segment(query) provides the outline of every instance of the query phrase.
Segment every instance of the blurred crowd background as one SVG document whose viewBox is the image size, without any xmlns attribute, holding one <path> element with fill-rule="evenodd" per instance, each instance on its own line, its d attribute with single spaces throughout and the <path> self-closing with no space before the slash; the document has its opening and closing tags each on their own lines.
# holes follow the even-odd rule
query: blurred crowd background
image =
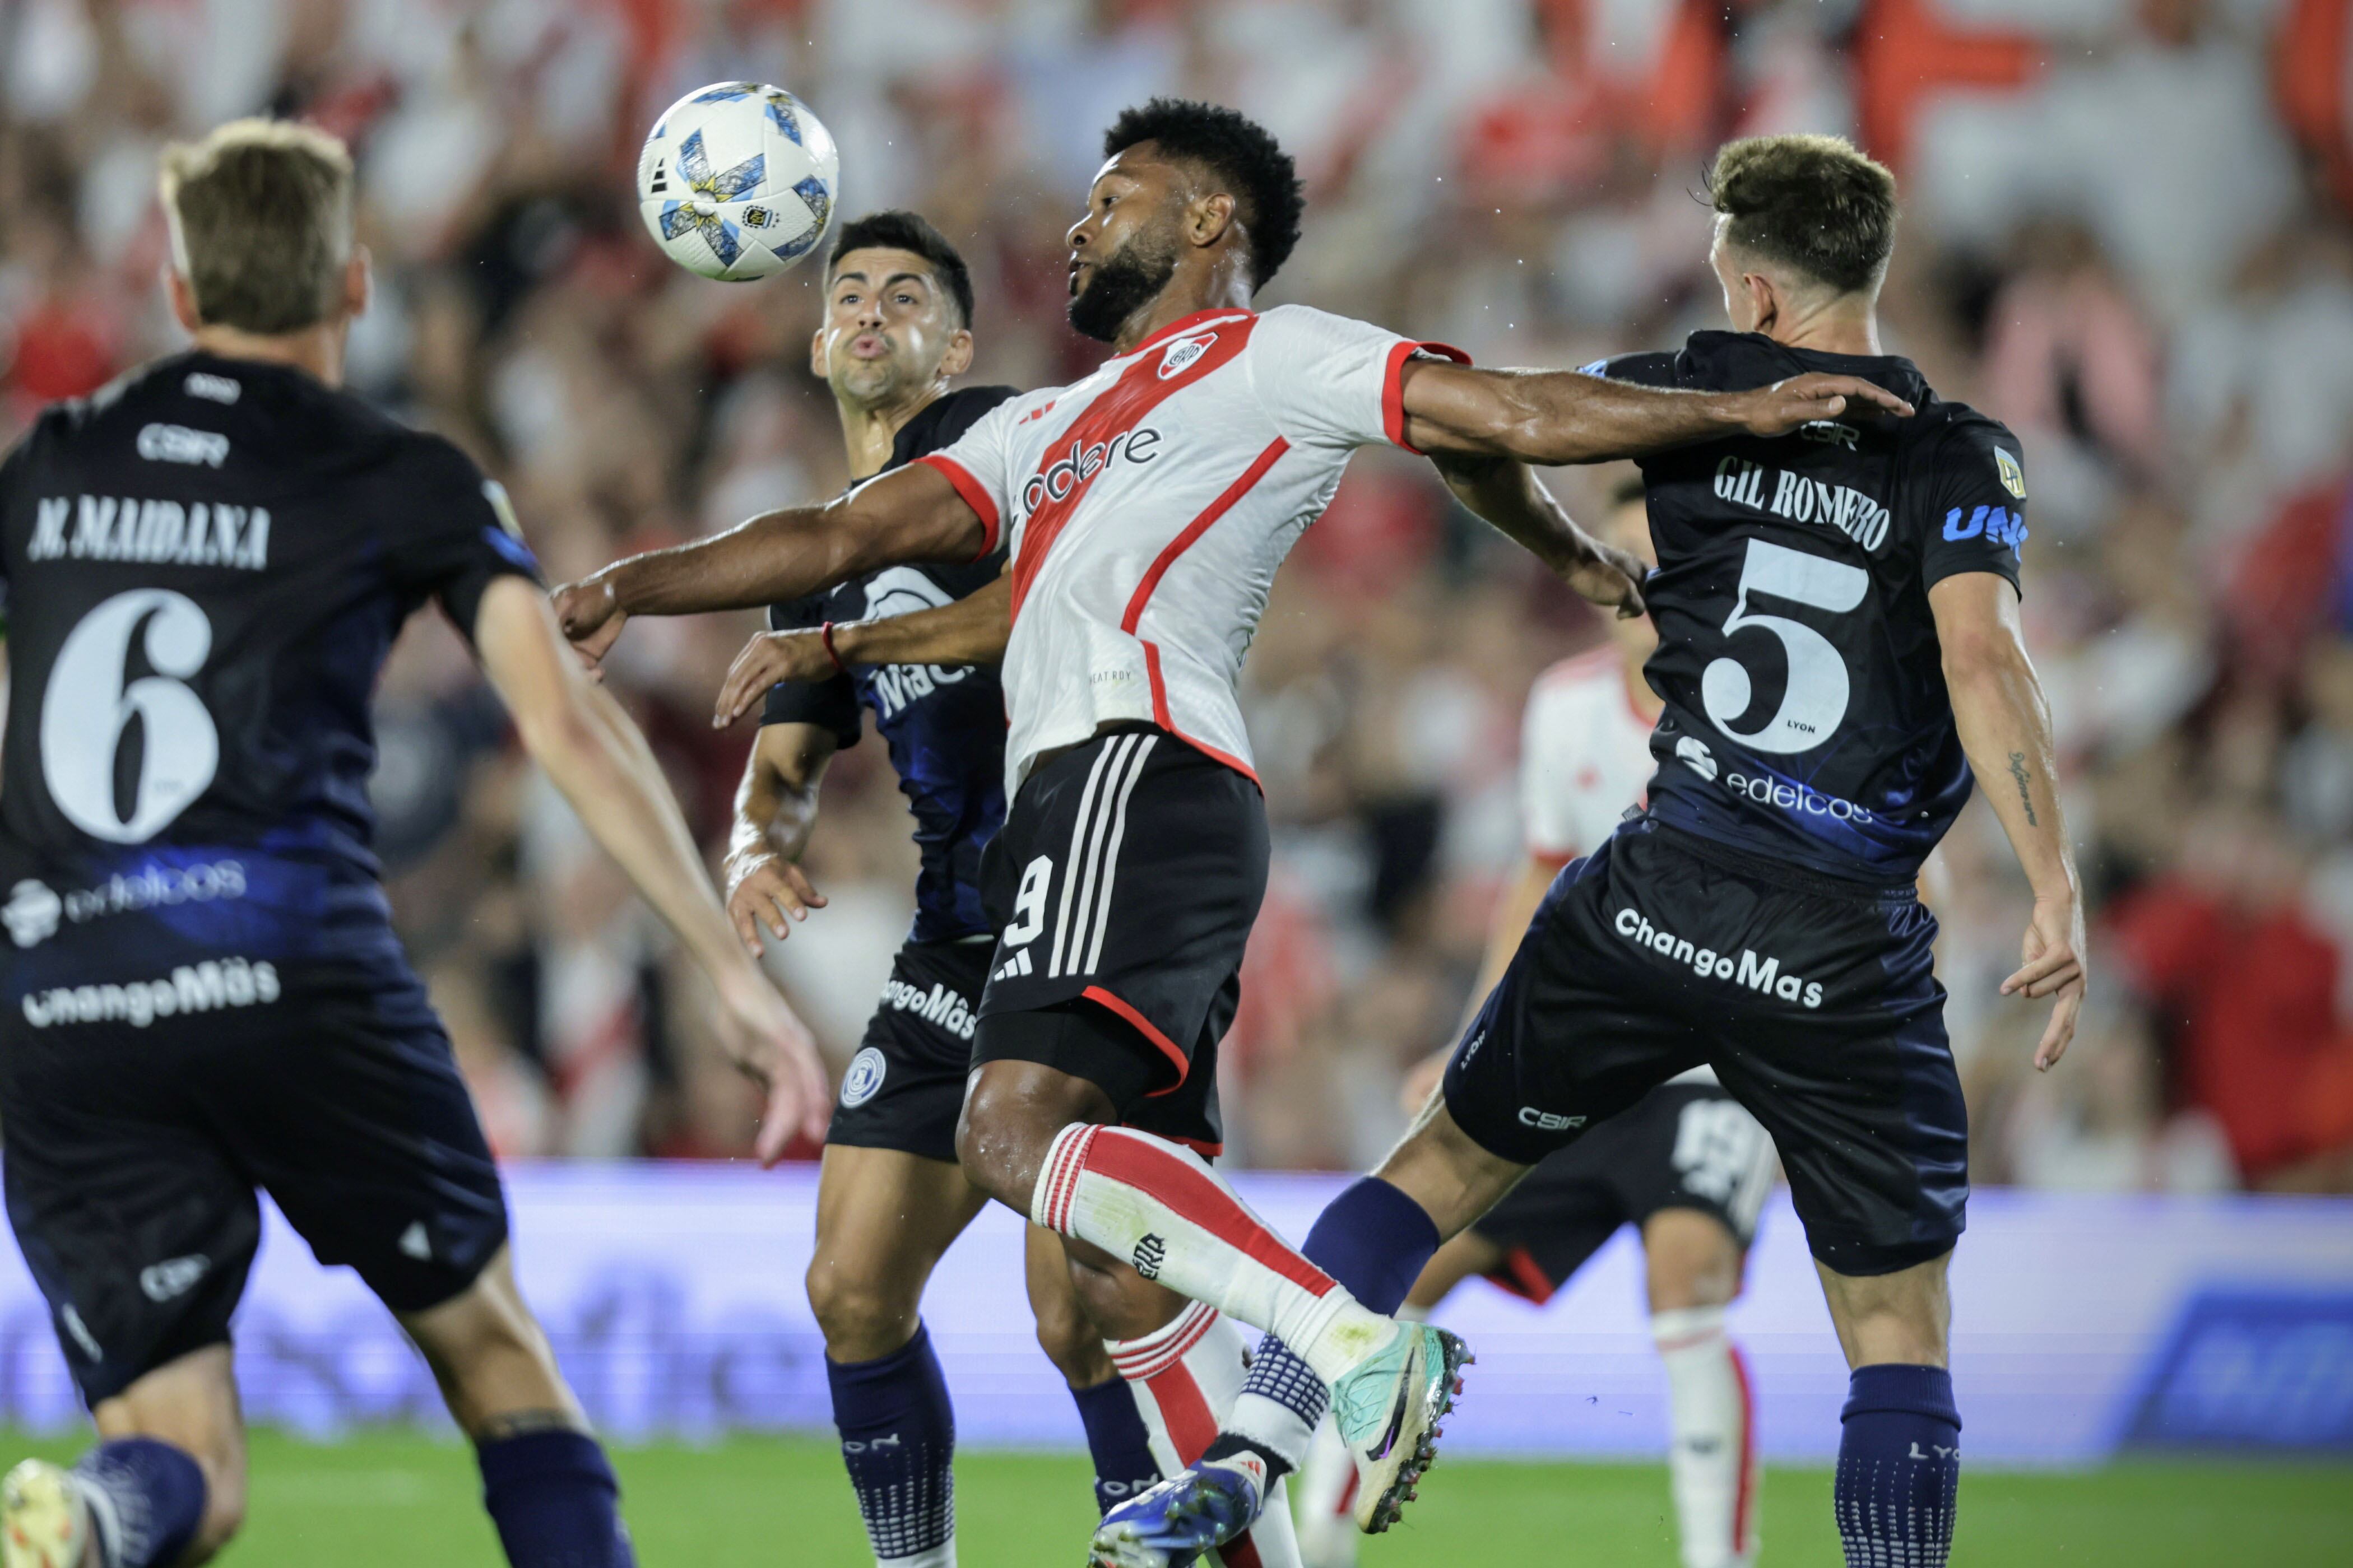
<svg viewBox="0 0 2353 1568">
<path fill-rule="evenodd" d="M 1270 125 L 1297 156 L 1312 194 L 1305 242 L 1262 301 L 1303 300 L 1465 347 L 1482 363 L 1567 366 L 1722 324 L 1695 186 L 1712 147 L 1731 134 L 1802 130 L 1848 133 L 1899 172 L 1908 207 L 1883 313 L 1890 350 L 2021 432 L 2031 482 L 2026 618 L 2054 709 L 2095 921 L 2096 986 L 2074 1054 L 2047 1079 L 2028 1066 L 2043 1012 L 1997 999 L 2027 913 L 2024 889 L 1990 814 L 1972 806 L 1932 868 L 1954 1041 L 1971 1095 L 1978 1180 L 2069 1189 L 2353 1189 L 2353 0 L 0 0 L 0 434 L 176 342 L 155 279 L 166 248 L 152 185 L 160 144 L 243 112 L 302 115 L 345 136 L 359 156 L 378 294 L 352 353 L 359 392 L 457 440 L 506 482 L 552 581 L 845 480 L 832 406 L 805 368 L 822 283 L 816 266 L 752 287 L 696 280 L 659 257 L 635 214 L 628 174 L 645 127 L 679 93 L 712 79 L 765 79 L 803 94 L 842 144 L 842 213 L 914 205 L 962 246 L 976 274 L 977 379 L 1043 385 L 1084 372 L 1102 353 L 1062 324 L 1062 240 L 1117 110 L 1164 90 L 1230 101 Z M 1539 671 L 1602 637 L 1599 621 L 1399 454 L 1366 453 L 1285 571 L 1250 665 L 1246 702 L 1276 826 L 1276 865 L 1224 1071 L 1230 1151 L 1247 1165 L 1364 1167 L 1399 1130 L 1398 1078 L 1456 1027 L 1495 895 L 1521 856 L 1514 774 L 1522 701 Z M 376 795 L 396 905 L 502 1153 L 723 1158 L 748 1149 L 754 1100 L 709 1044 L 700 989 L 512 739 L 456 634 L 432 614 L 412 624 L 384 681 Z M 807 865 L 832 901 L 774 954 L 775 972 L 841 1065 L 855 1044 L 912 908 L 907 815 L 872 738 L 836 760 Z M 709 700 L 751 617 L 635 625 L 614 669 L 706 841 L 718 846 L 750 731 L 712 731 Z M 1615 474 L 1553 476 L 1588 516 Z"/>
</svg>

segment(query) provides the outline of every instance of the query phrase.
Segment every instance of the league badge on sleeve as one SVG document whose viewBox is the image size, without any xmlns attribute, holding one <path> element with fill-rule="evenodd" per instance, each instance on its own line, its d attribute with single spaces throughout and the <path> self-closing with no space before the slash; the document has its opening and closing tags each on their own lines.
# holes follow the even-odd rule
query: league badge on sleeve
<svg viewBox="0 0 2353 1568">
<path fill-rule="evenodd" d="M 2019 459 L 2005 449 L 1996 447 L 1994 452 L 1999 479 L 2004 489 L 2015 498 L 2022 501 L 2027 494 L 2021 464 Z"/>
</svg>

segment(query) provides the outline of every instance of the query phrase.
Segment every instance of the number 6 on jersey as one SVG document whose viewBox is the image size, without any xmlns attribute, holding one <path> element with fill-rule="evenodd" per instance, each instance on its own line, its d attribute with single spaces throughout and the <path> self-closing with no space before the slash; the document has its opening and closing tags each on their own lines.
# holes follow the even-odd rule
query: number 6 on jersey
<svg viewBox="0 0 2353 1568">
<path fill-rule="evenodd" d="M 218 763 L 218 731 L 208 711 L 185 681 L 202 667 L 211 649 L 212 626 L 198 605 L 177 592 L 151 587 L 121 594 L 100 604 L 69 633 L 53 666 L 43 702 L 40 734 L 43 776 L 59 809 L 81 830 L 107 842 L 142 843 L 168 826 L 212 784 Z M 119 754 L 134 718 L 142 722 L 139 763 L 127 816 L 121 812 L 117 784 Z M 132 641 L 143 629 L 140 649 L 154 674 L 127 680 Z"/>
</svg>

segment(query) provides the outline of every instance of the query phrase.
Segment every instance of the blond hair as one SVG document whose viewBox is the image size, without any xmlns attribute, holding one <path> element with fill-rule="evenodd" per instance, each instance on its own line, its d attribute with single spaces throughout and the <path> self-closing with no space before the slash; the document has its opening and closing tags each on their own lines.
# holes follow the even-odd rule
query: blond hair
<svg viewBox="0 0 2353 1568">
<path fill-rule="evenodd" d="M 354 177 L 352 157 L 341 141 L 314 128 L 280 121 L 244 119 L 224 124 L 195 143 L 172 143 L 162 154 L 159 191 L 170 229 L 174 266 L 189 284 L 200 321 L 262 335 L 284 334 L 314 325 L 332 315 L 341 304 L 344 268 L 352 253 Z"/>
</svg>

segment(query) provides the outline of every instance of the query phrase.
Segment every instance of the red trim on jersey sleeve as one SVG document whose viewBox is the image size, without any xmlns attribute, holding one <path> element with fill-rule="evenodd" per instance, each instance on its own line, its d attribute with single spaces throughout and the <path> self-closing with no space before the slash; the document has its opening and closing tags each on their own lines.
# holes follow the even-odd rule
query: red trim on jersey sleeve
<svg viewBox="0 0 2353 1568">
<path fill-rule="evenodd" d="M 1290 447 L 1286 438 L 1278 436 L 1235 481 L 1196 517 L 1155 558 L 1139 583 L 1126 608 L 1120 628 L 1132 636 L 1152 595 L 1172 564 L 1257 483 Z"/>
<path fill-rule="evenodd" d="M 1217 762 L 1244 775 L 1263 790 L 1262 783 L 1251 766 L 1241 759 L 1187 734 L 1176 727 L 1171 715 L 1160 665 L 1159 649 L 1155 643 L 1145 640 L 1141 643 L 1145 652 L 1147 678 L 1155 724 L 1176 739 Z"/>
<path fill-rule="evenodd" d="M 943 454 L 934 453 L 915 458 L 914 461 L 933 468 L 945 477 L 962 498 L 980 518 L 985 529 L 985 542 L 972 560 L 977 561 L 987 556 L 996 548 L 1001 535 L 1001 517 L 994 499 L 969 470 L 954 459 Z"/>
<path fill-rule="evenodd" d="M 1146 1098 L 1155 1098 L 1173 1092 L 1183 1084 L 1190 1070 L 1190 1059 L 1170 1038 L 1131 1005 L 1101 985 L 1089 985 L 1080 994 L 1114 1013 L 1141 1033 L 1176 1068 L 1176 1080 L 1165 1089 L 1154 1091 Z"/>
<path fill-rule="evenodd" d="M 1389 352 L 1383 376 L 1382 405 L 1384 432 L 1390 443 L 1419 456 L 1419 451 L 1405 440 L 1405 413 L 1403 404 L 1402 372 L 1406 363 L 1417 355 L 1440 358 L 1464 364 L 1472 363 L 1469 353 L 1440 342 L 1406 340 L 1396 343 Z"/>
</svg>

